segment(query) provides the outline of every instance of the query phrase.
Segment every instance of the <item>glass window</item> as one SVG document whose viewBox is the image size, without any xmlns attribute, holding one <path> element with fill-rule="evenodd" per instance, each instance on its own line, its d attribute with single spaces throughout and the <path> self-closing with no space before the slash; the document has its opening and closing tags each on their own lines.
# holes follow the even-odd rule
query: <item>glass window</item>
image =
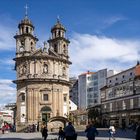
<svg viewBox="0 0 140 140">
<path fill-rule="evenodd" d="M 21 102 L 24 102 L 25 100 L 25 94 L 22 94 L 21 97 Z"/>
<path fill-rule="evenodd" d="M 130 99 L 130 108 L 133 108 L 133 99 Z"/>
<path fill-rule="evenodd" d="M 87 91 L 89 92 L 93 91 L 93 86 L 92 88 L 88 88 Z"/>
<path fill-rule="evenodd" d="M 110 103 L 110 111 L 112 111 L 112 103 Z"/>
<path fill-rule="evenodd" d="M 122 104 L 122 108 L 125 109 L 126 109 L 126 103 L 123 99 Z"/>
<path fill-rule="evenodd" d="M 138 99 L 138 105 L 140 108 L 140 96 Z"/>
<path fill-rule="evenodd" d="M 64 102 L 68 101 L 67 100 L 67 96 L 65 94 L 64 96 Z"/>
<path fill-rule="evenodd" d="M 43 99 L 44 101 L 48 101 L 48 94 L 43 94 Z"/>
</svg>

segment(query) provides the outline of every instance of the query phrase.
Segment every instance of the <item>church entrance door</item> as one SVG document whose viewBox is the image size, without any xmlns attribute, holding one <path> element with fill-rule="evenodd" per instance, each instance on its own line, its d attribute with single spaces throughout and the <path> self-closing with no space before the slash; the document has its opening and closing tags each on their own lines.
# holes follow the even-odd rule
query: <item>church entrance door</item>
<svg viewBox="0 0 140 140">
<path fill-rule="evenodd" d="M 41 112 L 42 122 L 47 123 L 50 118 L 51 108 L 47 106 L 43 106 L 45 107 L 42 107 Z"/>
</svg>

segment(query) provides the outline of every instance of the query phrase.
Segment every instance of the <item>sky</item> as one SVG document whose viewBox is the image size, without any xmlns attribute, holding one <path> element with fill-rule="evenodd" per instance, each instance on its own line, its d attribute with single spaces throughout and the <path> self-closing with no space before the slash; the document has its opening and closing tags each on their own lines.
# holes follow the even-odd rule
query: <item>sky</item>
<svg viewBox="0 0 140 140">
<path fill-rule="evenodd" d="M 34 24 L 35 28 L 35 33 L 39 40 L 37 47 L 43 47 L 43 42 L 48 40 L 49 36 L 51 35 L 50 30 L 51 28 L 56 22 L 57 17 L 59 16 L 61 23 L 66 27 L 67 31 L 66 36 L 70 40 L 69 51 L 70 60 L 72 61 L 72 65 L 70 67 L 70 76 L 77 76 L 84 72 L 89 71 L 97 71 L 101 69 L 107 68 L 108 70 L 112 69 L 118 71 L 124 70 L 134 66 L 140 58 L 140 0 L 0 0 L 0 67 L 0 106 L 5 104 L 10 103 L 16 102 L 16 86 L 11 81 L 16 79 L 16 72 L 12 69 L 14 69 L 14 63 L 13 59 L 15 56 L 15 40 L 13 37 L 18 30 L 18 25 L 20 21 L 24 18 L 25 14 L 25 5 L 28 4 L 28 16 Z"/>
</svg>

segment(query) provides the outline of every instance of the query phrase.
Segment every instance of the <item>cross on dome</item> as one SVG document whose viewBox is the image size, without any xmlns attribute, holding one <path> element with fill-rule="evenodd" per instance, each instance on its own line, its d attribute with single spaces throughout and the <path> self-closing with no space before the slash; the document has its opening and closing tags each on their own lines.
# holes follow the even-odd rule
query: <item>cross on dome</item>
<svg viewBox="0 0 140 140">
<path fill-rule="evenodd" d="M 28 10 L 29 6 L 28 8 L 27 3 L 24 8 L 25 8 L 25 16 L 26 18 L 28 14 Z"/>
<path fill-rule="evenodd" d="M 57 23 L 61 22 L 60 21 L 60 16 L 58 14 L 57 19 Z"/>
</svg>

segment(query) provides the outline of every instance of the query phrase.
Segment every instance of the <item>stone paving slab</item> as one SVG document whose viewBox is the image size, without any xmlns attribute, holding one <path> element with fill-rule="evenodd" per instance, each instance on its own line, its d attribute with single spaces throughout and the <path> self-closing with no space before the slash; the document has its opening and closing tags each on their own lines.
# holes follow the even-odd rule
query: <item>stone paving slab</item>
<svg viewBox="0 0 140 140">
<path fill-rule="evenodd" d="M 4 134 L 0 134 L 0 139 L 3 140 L 43 140 L 42 136 L 41 138 L 41 133 L 37 132 L 39 133 L 12 133 Z M 56 135 L 49 134 L 47 140 L 53 140 L 58 138 L 58 136 Z M 96 140 L 109 140 L 109 138 L 107 137 L 97 137 Z M 78 135 L 77 140 L 86 140 L 88 139 L 84 136 L 79 136 Z M 135 139 L 125 138 L 121 138 L 117 137 L 116 140 L 133 140 Z"/>
</svg>

